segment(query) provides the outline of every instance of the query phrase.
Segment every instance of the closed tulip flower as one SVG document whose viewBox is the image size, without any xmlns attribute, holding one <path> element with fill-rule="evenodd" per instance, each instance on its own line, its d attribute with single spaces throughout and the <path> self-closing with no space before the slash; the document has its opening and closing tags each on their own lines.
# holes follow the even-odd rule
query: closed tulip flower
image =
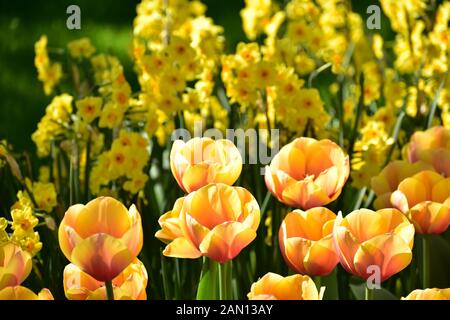
<svg viewBox="0 0 450 320">
<path fill-rule="evenodd" d="M 0 289 L 7 287 L 18 286 L 26 279 L 30 272 L 32 267 L 32 262 L 31 257 L 28 252 L 24 251 L 18 246 L 11 242 L 6 242 L 0 245 Z"/>
<path fill-rule="evenodd" d="M 63 280 L 65 295 L 70 300 L 107 300 L 106 288 L 104 283 L 98 281 L 73 264 L 68 264 L 64 270 Z M 142 262 L 137 259 L 127 267 L 115 278 L 112 281 L 115 300 L 146 300 L 146 289 L 148 278 L 146 269 Z"/>
<path fill-rule="evenodd" d="M 335 252 L 332 234 L 333 226 L 336 216 L 332 211 L 322 207 L 317 207 L 305 211 L 295 210 L 287 214 L 281 225 L 279 233 L 279 242 L 281 251 L 284 258 L 289 267 L 301 274 L 320 276 L 329 274 L 334 268 L 338 262 L 338 258 Z"/>
<path fill-rule="evenodd" d="M 374 208 L 378 210 L 380 209 L 393 207 L 390 200 L 392 192 L 396 190 L 400 182 L 406 178 L 411 176 L 421 171 L 429 169 L 432 170 L 433 166 L 421 161 L 412 164 L 407 161 L 400 160 L 396 160 L 391 162 L 376 176 L 371 179 L 371 186 L 377 197 L 374 202 Z"/>
<path fill-rule="evenodd" d="M 54 300 L 53 296 L 48 289 L 42 289 L 37 295 L 29 289 L 25 287 L 21 286 L 10 286 L 0 290 L 0 300 Z"/>
<path fill-rule="evenodd" d="M 448 177 L 450 176 L 450 129 L 440 126 L 436 126 L 424 131 L 415 132 L 412 136 L 409 144 L 405 148 L 405 155 L 408 160 L 413 163 L 419 161 L 423 161 L 432 165 L 435 171 Z"/>
<path fill-rule="evenodd" d="M 393 206 L 405 213 L 415 225 L 417 233 L 424 234 L 439 234 L 444 232 L 448 227 L 450 223 L 450 178 L 445 178 L 433 171 L 423 171 L 411 177 L 403 180 L 399 185 L 397 190 L 392 193 L 391 200 Z"/>
<path fill-rule="evenodd" d="M 79 204 L 69 207 L 59 227 L 59 241 L 61 249 L 68 260 L 99 281 L 110 281 L 120 274 L 136 257 L 142 248 L 143 236 L 140 214 L 133 204 L 128 211 L 119 201 L 109 197 L 100 197 L 84 205 Z"/>
<path fill-rule="evenodd" d="M 434 288 L 430 289 L 425 289 L 423 290 L 417 289 L 413 291 L 406 297 L 402 297 L 402 300 L 450 300 L 450 288 L 445 289 L 441 289 Z"/>
<path fill-rule="evenodd" d="M 343 187 L 349 176 L 349 158 L 344 153 L 340 147 L 330 140 L 318 140 L 302 137 L 295 140 L 282 148 L 276 156 L 271 161 L 270 166 L 266 166 L 265 179 L 267 187 L 278 200 L 289 206 L 304 209 L 321 206 L 325 205 L 335 200 L 340 194 Z"/>
<path fill-rule="evenodd" d="M 166 256 L 182 258 L 197 258 L 201 256 L 205 256 L 217 262 L 223 263 L 232 259 L 256 237 L 256 230 L 260 221 L 260 209 L 255 199 L 246 189 L 239 187 L 232 187 L 222 183 L 210 184 L 191 193 L 182 200 L 178 200 L 173 210 L 167 217 L 176 217 L 178 211 L 179 229 L 173 227 L 174 232 L 168 236 L 161 236 L 161 232 L 156 235 L 169 242 L 171 237 L 177 236 L 168 244 L 163 252 Z M 168 235 L 167 228 L 167 219 L 160 219 L 160 223 L 163 228 L 163 234 Z M 181 230 L 181 235 L 177 233 Z"/>
<path fill-rule="evenodd" d="M 204 138 L 193 138 L 186 143 L 182 140 L 178 140 L 173 143 L 170 155 L 170 164 L 172 173 L 179 185 L 185 192 L 189 193 L 198 189 L 210 183 L 223 183 L 231 186 L 238 178 L 242 169 L 242 159 L 238 149 L 231 141 L 226 139 L 214 140 L 205 136 Z"/>
<path fill-rule="evenodd" d="M 406 216 L 396 209 L 383 209 L 378 211 L 374 211 L 366 209 L 360 209 L 352 212 L 343 218 L 341 212 L 336 219 L 333 232 L 336 251 L 338 255 L 341 265 L 349 272 L 361 278 L 366 279 L 375 273 L 373 267 L 378 267 L 381 282 L 404 269 L 411 261 L 414 236 L 414 227 L 409 221 Z"/>
<path fill-rule="evenodd" d="M 309 276 L 296 274 L 291 276 L 284 277 L 274 273 L 268 273 L 256 282 L 252 284 L 250 293 L 246 296 L 251 300 L 321 300 L 323 295 L 323 288 L 319 293 L 315 284 Z"/>
</svg>

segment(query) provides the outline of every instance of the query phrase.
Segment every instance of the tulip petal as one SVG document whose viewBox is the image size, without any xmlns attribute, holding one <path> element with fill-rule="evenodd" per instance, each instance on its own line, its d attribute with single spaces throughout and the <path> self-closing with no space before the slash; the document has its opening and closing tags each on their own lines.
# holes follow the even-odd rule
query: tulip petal
<svg viewBox="0 0 450 320">
<path fill-rule="evenodd" d="M 202 254 L 192 242 L 188 239 L 184 237 L 177 238 L 167 245 L 163 252 L 164 255 L 169 257 L 194 259 L 202 256 Z"/>
</svg>

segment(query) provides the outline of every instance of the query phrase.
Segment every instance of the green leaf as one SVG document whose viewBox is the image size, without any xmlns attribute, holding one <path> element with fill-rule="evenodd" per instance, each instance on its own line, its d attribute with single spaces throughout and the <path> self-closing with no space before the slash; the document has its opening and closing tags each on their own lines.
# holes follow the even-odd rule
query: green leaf
<svg viewBox="0 0 450 320">
<path fill-rule="evenodd" d="M 219 300 L 218 283 L 218 263 L 211 260 L 205 257 L 204 256 L 202 269 L 196 297 L 197 300 Z"/>
<path fill-rule="evenodd" d="M 337 269 L 336 271 L 336 267 L 328 276 L 322 276 L 321 279 L 321 286 L 325 286 L 326 288 L 325 290 L 323 299 L 326 300 L 338 300 L 339 297 L 338 292 Z M 320 288 L 317 289 L 320 290 Z"/>
<path fill-rule="evenodd" d="M 398 298 L 390 292 L 383 288 L 379 288 L 381 289 L 373 289 L 374 291 L 374 300 L 398 300 Z M 365 281 L 364 283 L 358 284 L 350 284 L 350 287 L 352 292 L 358 301 L 359 300 L 365 300 L 365 290 L 366 286 Z"/>
</svg>

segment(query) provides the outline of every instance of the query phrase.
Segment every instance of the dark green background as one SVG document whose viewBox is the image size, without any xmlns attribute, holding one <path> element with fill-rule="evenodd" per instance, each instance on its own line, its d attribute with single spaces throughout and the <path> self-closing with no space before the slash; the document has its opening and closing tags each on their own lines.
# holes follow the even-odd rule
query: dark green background
<svg viewBox="0 0 450 320">
<path fill-rule="evenodd" d="M 35 131 L 37 123 L 44 113 L 45 108 L 51 99 L 43 93 L 42 85 L 37 79 L 37 74 L 34 65 L 34 44 L 42 34 L 47 34 L 49 41 L 49 47 L 56 48 L 65 46 L 69 41 L 86 36 L 90 37 L 99 52 L 109 52 L 118 56 L 125 67 L 127 77 L 137 91 L 130 55 L 132 25 L 138 0 L 95 0 L 62 0 L 54 1 L 34 0 L 18 0 L 12 1 L 0 0 L 0 140 L 6 138 L 14 147 L 16 151 L 29 150 L 34 152 L 34 146 L 30 135 Z M 244 0 L 203 0 L 208 7 L 207 15 L 213 18 L 215 22 L 225 28 L 226 46 L 228 52 L 232 51 L 238 42 L 245 40 L 239 12 L 244 5 Z M 66 8 L 73 3 L 81 7 L 81 30 L 67 30 L 66 25 Z M 354 9 L 364 15 L 367 6 L 376 1 L 358 1 L 352 0 Z M 383 18 L 382 32 L 385 32 L 386 19 Z"/>
</svg>

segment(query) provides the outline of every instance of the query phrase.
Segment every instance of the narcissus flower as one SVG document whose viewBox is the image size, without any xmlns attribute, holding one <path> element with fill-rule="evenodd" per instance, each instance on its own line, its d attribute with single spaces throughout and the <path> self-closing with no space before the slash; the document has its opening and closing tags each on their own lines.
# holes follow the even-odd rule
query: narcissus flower
<svg viewBox="0 0 450 320">
<path fill-rule="evenodd" d="M 231 260 L 256 237 L 256 233 L 260 220 L 260 209 L 255 199 L 246 189 L 239 187 L 233 187 L 220 183 L 210 184 L 195 191 L 177 201 L 172 211 L 162 216 L 159 222 L 162 228 L 155 236 L 166 242 L 172 241 L 166 247 L 163 253 L 166 256 L 182 258 L 196 258 L 204 256 L 221 263 Z"/>
<path fill-rule="evenodd" d="M 42 289 L 37 295 L 29 289 L 25 287 L 21 286 L 10 286 L 12 287 L 7 287 L 1 290 L 0 291 L 0 300 L 54 300 L 53 296 L 48 289 Z"/>
<path fill-rule="evenodd" d="M 170 158 L 171 171 L 181 188 L 188 193 L 196 190 L 210 183 L 223 183 L 231 185 L 238 179 L 242 169 L 242 159 L 238 149 L 230 140 L 222 139 L 215 141 L 207 137 L 202 138 L 193 138 L 186 143 L 181 140 L 174 141 L 171 151 Z"/>
<path fill-rule="evenodd" d="M 296 274 L 291 276 L 284 277 L 274 273 L 268 273 L 256 282 L 252 284 L 250 293 L 246 296 L 251 300 L 321 300 L 323 295 L 323 288 L 319 293 L 314 282 L 313 282 L 309 276 Z"/>
<path fill-rule="evenodd" d="M 352 212 L 343 218 L 340 212 L 336 218 L 333 233 L 336 251 L 340 260 L 341 265 L 349 272 L 361 278 L 366 279 L 375 273 L 374 267 L 378 267 L 379 276 L 381 282 L 404 269 L 411 261 L 414 236 L 414 226 L 411 224 L 406 216 L 396 209 L 383 209 L 378 211 L 374 211 L 366 209 L 360 209 Z"/>
<path fill-rule="evenodd" d="M 61 249 L 68 260 L 99 281 L 110 281 L 120 274 L 136 257 L 142 248 L 143 240 L 143 234 L 140 214 L 133 204 L 128 211 L 119 201 L 109 197 L 99 197 L 84 205 L 79 204 L 72 206 L 67 210 L 59 228 L 59 241 Z"/>
<path fill-rule="evenodd" d="M 402 297 L 402 300 L 450 300 L 450 288 L 444 289 L 431 288 L 429 289 L 425 289 L 423 290 L 417 289 L 413 291 L 406 297 Z"/>
<path fill-rule="evenodd" d="M 266 166 L 265 181 L 268 189 L 282 202 L 289 206 L 307 209 L 325 205 L 335 200 L 339 195 L 349 175 L 349 159 L 338 145 L 327 139 L 319 141 L 311 138 L 302 138 L 295 139 L 295 140 L 282 148 L 280 151 L 273 159 L 270 166 Z"/>
<path fill-rule="evenodd" d="M 391 162 L 376 176 L 371 179 L 371 186 L 377 197 L 374 202 L 375 209 L 391 208 L 392 206 L 390 199 L 392 192 L 396 190 L 400 182 L 406 178 L 411 176 L 423 170 L 432 169 L 432 166 L 424 162 L 420 161 L 412 164 L 407 161 L 400 160 L 396 160 Z"/>
<path fill-rule="evenodd" d="M 0 245 L 0 289 L 7 287 L 18 286 L 26 279 L 30 272 L 32 267 L 32 262 L 31 257 L 29 253 L 23 250 L 18 246 L 11 242 L 7 242 Z"/>
<path fill-rule="evenodd" d="M 404 179 L 399 185 L 396 191 L 392 192 L 391 199 L 392 205 L 406 214 L 415 225 L 417 233 L 424 234 L 439 234 L 445 231 L 448 227 L 450 223 L 450 178 L 445 178 L 433 171 L 422 171 L 409 178 Z"/>
<path fill-rule="evenodd" d="M 63 280 L 65 295 L 70 300 L 107 300 L 106 288 L 104 283 L 96 280 L 92 277 L 73 264 L 69 264 L 64 268 Z M 142 262 L 137 259 L 127 267 L 115 278 L 112 281 L 115 300 L 146 300 L 146 289 L 148 278 L 147 272 Z"/>
<path fill-rule="evenodd" d="M 295 210 L 287 214 L 281 225 L 279 233 L 279 245 L 285 261 L 292 269 L 301 274 L 316 275 L 327 275 L 332 271 L 338 262 L 338 258 L 335 252 L 332 236 L 333 225 L 336 215 L 326 208 L 318 207 L 305 211 Z"/>
<path fill-rule="evenodd" d="M 405 148 L 405 154 L 408 160 L 413 163 L 419 161 L 423 161 L 432 165 L 437 172 L 448 177 L 450 176 L 450 129 L 440 126 L 436 126 L 424 131 L 415 132 L 412 136 L 409 144 Z"/>
</svg>

